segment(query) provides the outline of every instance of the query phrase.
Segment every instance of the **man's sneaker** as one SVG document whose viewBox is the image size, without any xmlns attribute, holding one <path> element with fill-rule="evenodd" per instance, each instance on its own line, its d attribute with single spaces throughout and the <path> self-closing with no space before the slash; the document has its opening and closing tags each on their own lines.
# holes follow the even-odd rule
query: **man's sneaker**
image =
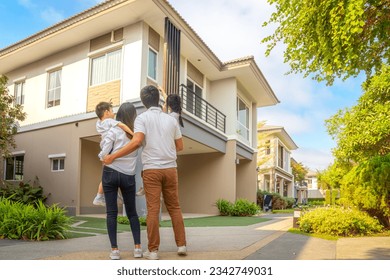
<svg viewBox="0 0 390 280">
<path fill-rule="evenodd" d="M 98 195 L 94 198 L 93 203 L 95 205 L 102 206 L 106 206 L 105 198 L 104 195 Z"/>
<path fill-rule="evenodd" d="M 117 249 L 111 251 L 110 256 L 111 260 L 120 260 L 120 251 Z"/>
<path fill-rule="evenodd" d="M 135 258 L 142 258 L 143 255 L 142 250 L 141 248 L 135 248 L 133 252 L 134 259 Z"/>
<path fill-rule="evenodd" d="M 145 191 L 143 187 L 142 187 L 136 192 L 136 196 L 141 196 L 145 195 Z"/>
<path fill-rule="evenodd" d="M 186 246 L 179 246 L 178 249 L 178 255 L 182 256 L 186 256 L 187 254 L 187 250 Z"/>
<path fill-rule="evenodd" d="M 158 251 L 153 251 L 151 253 L 148 249 L 147 251 L 145 251 L 143 255 L 146 259 L 153 260 L 157 260 L 159 259 L 158 255 Z"/>
</svg>

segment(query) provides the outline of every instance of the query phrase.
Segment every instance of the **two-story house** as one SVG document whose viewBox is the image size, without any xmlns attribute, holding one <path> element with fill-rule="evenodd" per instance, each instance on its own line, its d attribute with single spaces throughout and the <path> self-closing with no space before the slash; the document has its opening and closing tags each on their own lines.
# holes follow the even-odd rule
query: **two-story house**
<svg viewBox="0 0 390 280">
<path fill-rule="evenodd" d="M 284 197 L 295 197 L 294 180 L 291 167 L 291 151 L 297 149 L 298 147 L 283 127 L 279 126 L 271 126 L 265 125 L 258 128 L 259 139 L 258 163 L 259 161 L 258 172 L 258 189 L 269 192 L 278 193 Z"/>
<path fill-rule="evenodd" d="M 48 203 L 57 203 L 67 208 L 71 214 L 104 213 L 104 208 L 91 205 L 101 178 L 102 166 L 97 157 L 100 138 L 95 129 L 97 118 L 94 112 L 95 105 L 101 101 L 112 101 L 115 108 L 125 101 L 133 102 L 139 113 L 145 110 L 139 98 L 139 89 L 148 84 L 162 85 L 168 93 L 182 95 L 184 126 L 182 130 L 185 148 L 178 156 L 179 187 L 182 210 L 188 213 L 217 213 L 216 200 L 222 198 L 232 201 L 242 197 L 256 202 L 257 116 L 256 108 L 277 104 L 278 100 L 252 57 L 247 57 L 227 62 L 221 62 L 205 43 L 166 0 L 108 0 L 39 32 L 12 45 L 0 50 L 0 73 L 9 77 L 9 90 L 16 96 L 16 102 L 23 104 L 27 116 L 15 138 L 17 145 L 11 156 L 2 161 L 3 178 L 8 181 L 33 180 L 37 175 L 46 193 L 51 193 Z"/>
</svg>

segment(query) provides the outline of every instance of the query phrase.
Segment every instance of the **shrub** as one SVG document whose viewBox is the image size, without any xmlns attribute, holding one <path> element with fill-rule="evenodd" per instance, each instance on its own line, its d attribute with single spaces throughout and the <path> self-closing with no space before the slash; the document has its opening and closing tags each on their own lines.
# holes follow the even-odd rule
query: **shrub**
<svg viewBox="0 0 390 280">
<path fill-rule="evenodd" d="M 220 215 L 225 216 L 231 215 L 232 216 L 251 216 L 257 214 L 260 210 L 259 206 L 256 203 L 252 202 L 247 201 L 249 200 L 243 199 L 238 199 L 234 204 L 224 199 L 218 199 L 216 203 L 217 206 L 220 213 Z"/>
<path fill-rule="evenodd" d="M 59 239 L 65 239 L 67 232 L 70 228 L 72 218 L 66 216 L 66 211 L 56 205 L 46 207 L 41 200 L 35 206 L 23 203 L 19 201 L 15 202 L 5 198 L 0 198 L 0 238 L 40 240 Z"/>
<path fill-rule="evenodd" d="M 118 216 L 117 219 L 117 223 L 121 224 L 125 224 L 129 225 L 130 224 L 129 220 L 127 216 Z M 146 226 L 146 217 L 140 217 L 138 218 L 141 226 Z"/>
<path fill-rule="evenodd" d="M 28 181 L 27 183 L 21 182 L 17 185 L 6 183 L 0 187 L 0 197 L 7 198 L 12 201 L 18 201 L 24 204 L 28 204 L 35 205 L 39 201 L 45 202 L 47 198 L 43 193 L 43 188 L 39 184 L 38 178 L 37 177 L 32 186 Z"/>
<path fill-rule="evenodd" d="M 247 201 L 249 200 L 243 199 L 238 199 L 233 206 L 230 213 L 233 216 L 252 216 L 258 213 L 260 210 L 259 206 L 252 202 Z"/>
<path fill-rule="evenodd" d="M 264 195 L 272 195 L 272 209 L 275 210 L 290 208 L 292 208 L 295 203 L 295 199 L 290 197 L 283 197 L 278 193 L 271 193 L 266 191 L 258 190 L 257 193 L 257 204 L 262 210 L 264 203 Z"/>
<path fill-rule="evenodd" d="M 221 216 L 226 216 L 230 215 L 231 212 L 233 207 L 232 203 L 224 199 L 218 199 L 216 203 L 216 205 L 219 211 Z"/>
<path fill-rule="evenodd" d="M 303 212 L 298 222 L 301 230 L 308 233 L 316 233 L 337 236 L 357 236 L 368 235 L 373 233 L 380 232 L 383 228 L 379 221 L 371 217 L 366 213 L 353 208 L 328 207 L 324 208 L 317 208 L 307 212 Z"/>
</svg>

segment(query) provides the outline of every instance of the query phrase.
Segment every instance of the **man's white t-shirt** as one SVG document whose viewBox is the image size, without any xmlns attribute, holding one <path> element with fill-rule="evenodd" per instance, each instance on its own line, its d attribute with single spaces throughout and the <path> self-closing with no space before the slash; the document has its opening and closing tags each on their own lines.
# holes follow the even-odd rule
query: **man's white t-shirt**
<svg viewBox="0 0 390 280">
<path fill-rule="evenodd" d="M 158 107 L 150 107 L 147 111 L 139 115 L 136 119 L 134 125 L 134 132 L 136 133 L 140 132 L 144 134 L 145 138 L 143 143 L 142 160 L 144 170 L 153 169 L 160 169 L 173 168 L 177 167 L 176 158 L 177 158 L 175 140 L 182 138 L 182 136 L 179 125 L 175 118 L 165 113 Z"/>
</svg>

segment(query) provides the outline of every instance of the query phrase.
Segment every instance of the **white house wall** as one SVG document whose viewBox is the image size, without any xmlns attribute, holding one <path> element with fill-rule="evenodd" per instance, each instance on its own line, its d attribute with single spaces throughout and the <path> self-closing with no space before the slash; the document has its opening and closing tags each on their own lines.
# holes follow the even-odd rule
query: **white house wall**
<svg viewBox="0 0 390 280">
<path fill-rule="evenodd" d="M 26 76 L 25 83 L 25 99 L 24 110 L 27 114 L 27 119 L 19 124 L 26 125 L 47 120 L 58 118 L 67 115 L 79 114 L 86 111 L 86 96 L 88 85 L 88 74 L 89 60 L 87 56 L 89 45 L 87 42 L 79 45 L 26 66 L 7 74 L 10 86 L 10 92 L 13 93 L 14 89 L 14 85 L 13 80 L 22 76 Z M 61 100 L 61 105 L 47 108 L 47 85 L 48 75 L 47 70 L 55 66 L 62 65 L 62 77 Z"/>
</svg>

